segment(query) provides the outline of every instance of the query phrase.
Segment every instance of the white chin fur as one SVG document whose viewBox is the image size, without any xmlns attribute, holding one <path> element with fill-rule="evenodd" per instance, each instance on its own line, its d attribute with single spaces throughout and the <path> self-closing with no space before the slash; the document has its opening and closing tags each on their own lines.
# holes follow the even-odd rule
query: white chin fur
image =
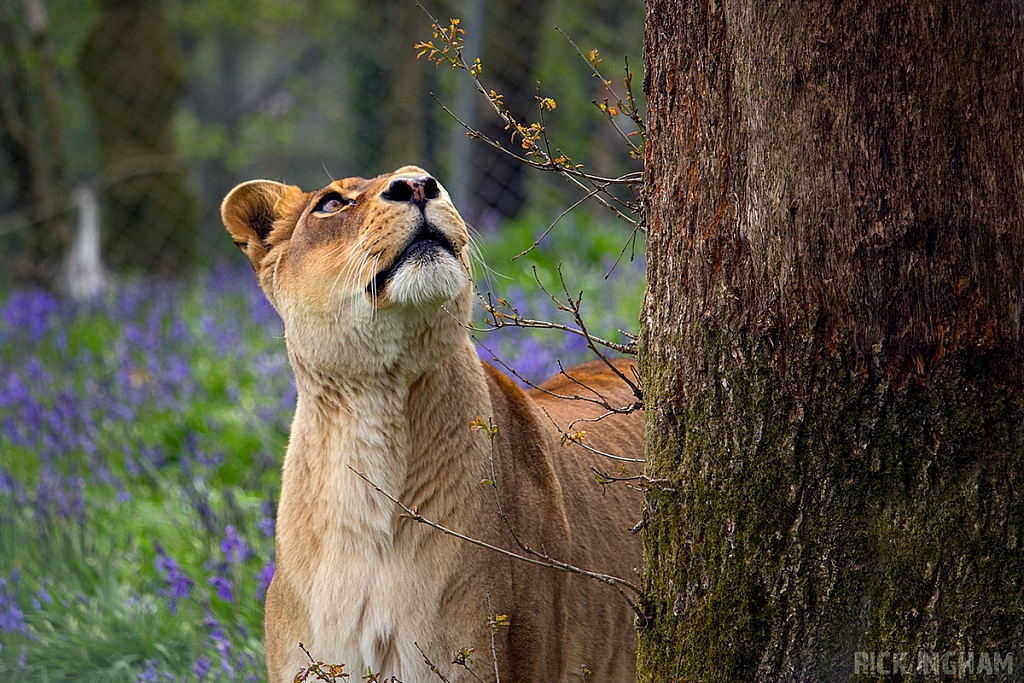
<svg viewBox="0 0 1024 683">
<path fill-rule="evenodd" d="M 399 304 L 420 305 L 434 302 L 439 303 L 453 299 L 460 295 L 469 285 L 467 277 L 461 266 L 454 258 L 448 257 L 435 258 L 425 261 L 415 260 L 407 262 L 394 273 L 388 285 L 388 292 L 392 301 Z"/>
</svg>

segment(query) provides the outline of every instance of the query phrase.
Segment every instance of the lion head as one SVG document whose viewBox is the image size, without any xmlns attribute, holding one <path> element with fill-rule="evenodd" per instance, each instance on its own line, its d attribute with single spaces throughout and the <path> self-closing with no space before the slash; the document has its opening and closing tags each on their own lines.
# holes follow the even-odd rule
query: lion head
<svg viewBox="0 0 1024 683">
<path fill-rule="evenodd" d="M 443 187 L 421 168 L 408 166 L 372 179 L 348 178 L 311 192 L 269 180 L 253 180 L 237 186 L 226 197 L 220 210 L 227 230 L 254 267 L 259 284 L 283 320 L 290 352 L 303 364 L 321 373 L 367 376 L 379 372 L 421 372 L 463 342 L 471 306 L 471 276 L 468 255 L 469 236 L 465 224 Z"/>
</svg>

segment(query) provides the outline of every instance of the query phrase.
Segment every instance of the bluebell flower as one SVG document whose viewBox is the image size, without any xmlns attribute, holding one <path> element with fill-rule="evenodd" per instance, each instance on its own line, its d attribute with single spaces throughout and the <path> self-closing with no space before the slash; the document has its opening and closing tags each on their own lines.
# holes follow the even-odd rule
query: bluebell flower
<svg viewBox="0 0 1024 683">
<path fill-rule="evenodd" d="M 262 600 L 269 585 L 275 573 L 276 567 L 275 559 L 271 559 L 257 574 L 257 580 L 256 599 Z"/>
<path fill-rule="evenodd" d="M 197 659 L 192 668 L 192 671 L 200 682 L 201 681 L 205 680 L 210 670 L 212 662 L 209 658 L 204 655 L 200 655 Z"/>
<path fill-rule="evenodd" d="M 0 632 L 20 632 L 24 634 L 28 634 L 28 628 L 24 615 L 17 602 L 17 591 L 14 585 L 9 588 L 6 580 L 0 576 Z"/>
<path fill-rule="evenodd" d="M 149 659 L 144 662 L 146 667 L 144 671 L 139 674 L 136 679 L 136 683 L 157 683 L 158 679 L 158 672 L 156 668 L 157 660 L 153 659 Z"/>
<path fill-rule="evenodd" d="M 155 544 L 157 557 L 154 563 L 155 567 L 167 583 L 167 587 L 160 591 L 160 595 L 168 598 L 168 609 L 173 616 L 177 614 L 177 601 L 191 597 L 192 581 L 173 558 L 166 554 L 162 546 L 159 543 Z"/>
<path fill-rule="evenodd" d="M 237 564 L 243 562 L 248 556 L 248 550 L 246 546 L 236 533 L 234 526 L 229 524 L 225 529 L 225 535 L 221 543 L 221 550 L 224 554 L 226 561 L 233 564 Z"/>
<path fill-rule="evenodd" d="M 273 537 L 275 530 L 275 519 L 273 515 L 273 505 L 268 501 L 263 504 L 261 511 L 261 516 L 257 523 L 257 528 L 264 537 Z"/>
<path fill-rule="evenodd" d="M 220 599 L 230 603 L 234 601 L 233 592 L 233 584 L 231 580 L 225 577 L 219 575 L 215 575 L 208 580 L 208 584 L 215 588 L 216 594 Z"/>
<path fill-rule="evenodd" d="M 209 630 L 210 639 L 221 658 L 221 666 L 224 671 L 230 677 L 234 677 L 234 669 L 231 663 L 230 655 L 232 644 L 226 635 L 223 628 L 209 612 L 207 615 L 206 625 Z"/>
<path fill-rule="evenodd" d="M 4 325 L 9 334 L 23 331 L 27 333 L 30 341 L 37 344 L 50 329 L 53 323 L 53 318 L 60 308 L 59 302 L 54 296 L 42 289 L 31 289 L 29 290 L 15 291 L 8 300 L 2 314 Z"/>
</svg>

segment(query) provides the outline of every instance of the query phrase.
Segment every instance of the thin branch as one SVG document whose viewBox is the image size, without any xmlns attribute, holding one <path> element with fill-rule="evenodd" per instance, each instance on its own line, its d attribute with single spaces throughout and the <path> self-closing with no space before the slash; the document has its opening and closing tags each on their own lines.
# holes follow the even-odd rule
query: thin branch
<svg viewBox="0 0 1024 683">
<path fill-rule="evenodd" d="M 533 243 L 531 246 L 510 259 L 514 261 L 530 252 L 539 245 L 542 240 L 548 235 L 558 222 L 570 212 L 592 197 L 601 190 L 596 188 L 589 192 L 563 211 Z"/>
<path fill-rule="evenodd" d="M 519 315 L 518 311 L 510 306 L 512 315 L 503 312 L 490 301 L 484 302 L 484 297 L 480 295 L 481 306 L 493 317 L 493 321 L 484 321 L 491 325 L 487 328 L 483 328 L 471 326 L 467 327 L 470 331 L 483 332 L 495 331 L 504 327 L 513 327 L 539 329 L 553 329 L 573 334 L 615 351 L 628 355 L 635 356 L 637 352 L 635 343 L 621 344 L 588 334 L 583 330 L 559 323 L 525 318 Z M 572 313 L 571 309 L 565 308 L 558 304 L 560 309 Z M 499 307 L 502 300 L 499 298 Z"/>
<path fill-rule="evenodd" d="M 583 401 L 592 403 L 607 410 L 614 410 L 603 396 L 595 392 L 600 397 L 596 399 L 575 394 L 570 396 L 556 393 L 549 390 L 533 382 L 519 374 L 516 370 L 506 363 L 491 349 L 487 346 L 474 335 L 470 333 L 472 339 L 491 355 L 491 358 L 509 373 L 531 388 L 551 397 L 558 399 Z"/>
<path fill-rule="evenodd" d="M 417 642 L 414 641 L 414 645 L 420 653 L 423 658 L 426 665 L 430 668 L 431 672 L 438 676 L 442 683 L 451 683 L 443 674 L 440 670 L 429 658 Z"/>
<path fill-rule="evenodd" d="M 472 66 L 467 63 L 462 53 L 463 43 L 458 34 L 465 34 L 457 25 L 457 20 L 453 20 L 448 31 L 443 30 L 435 17 L 426 8 L 416 3 L 431 20 L 436 37 L 443 41 L 442 47 L 438 48 L 432 43 L 419 43 L 416 47 L 421 49 L 420 56 L 429 52 L 428 59 L 435 62 L 438 67 L 443 62 L 451 63 L 453 69 L 460 68 L 468 73 L 479 93 L 483 95 L 492 109 L 508 129 L 512 130 L 513 140 L 518 133 L 523 139 L 523 147 L 528 150 L 527 156 L 535 156 L 540 162 L 530 160 L 508 151 L 501 145 L 468 125 L 456 116 L 432 93 L 431 95 L 448 114 L 467 130 L 471 137 L 483 140 L 492 146 L 532 167 L 556 172 L 585 191 L 589 191 L 584 181 L 592 185 L 603 184 L 602 180 L 596 179 L 568 163 L 558 163 L 550 157 L 550 143 L 543 125 L 539 123 L 525 126 L 519 123 L 503 105 L 500 94 L 485 89 L 479 78 L 479 59 Z M 619 218 L 632 224 L 636 223 L 599 195 L 594 198 L 616 214 Z M 611 200 L 624 206 L 630 206 L 604 189 L 598 189 Z M 545 150 L 536 144 L 536 140 L 538 136 L 543 139 Z"/>
<path fill-rule="evenodd" d="M 558 174 L 588 193 L 594 188 L 598 192 L 593 196 L 596 201 L 614 214 L 619 219 L 636 226 L 637 222 L 610 204 L 608 200 L 623 207 L 635 214 L 639 207 L 614 196 L 606 188 L 611 185 L 634 185 L 643 180 L 642 173 L 635 171 L 616 178 L 608 178 L 583 172 L 570 166 L 559 165 L 549 158 L 541 157 L 542 161 L 537 161 L 518 155 L 507 148 L 500 142 L 477 130 L 465 122 L 442 102 L 433 92 L 429 94 L 445 114 L 449 115 L 452 119 L 466 130 L 466 134 L 491 146 L 500 153 L 532 168 Z M 607 201 L 598 195 L 607 195 Z M 591 183 L 591 188 L 583 182 Z"/>
<path fill-rule="evenodd" d="M 635 481 L 643 483 L 640 487 L 631 486 L 634 490 L 646 491 L 656 484 L 666 484 L 670 480 L 664 479 L 652 479 L 642 474 L 638 475 L 615 476 L 591 466 L 590 468 L 597 478 L 600 485 L 604 486 L 609 483 L 618 482 L 633 482 Z M 661 487 L 661 491 L 668 492 L 674 491 L 669 487 Z"/>
<path fill-rule="evenodd" d="M 613 415 L 627 415 L 643 409 L 642 405 L 639 401 L 635 401 L 620 408 L 610 410 L 606 413 L 593 418 L 581 417 L 575 419 L 567 425 L 567 429 L 575 429 L 578 423 L 596 423 Z"/>
<path fill-rule="evenodd" d="M 563 442 L 568 441 L 573 443 L 597 455 L 618 461 L 637 463 L 645 463 L 644 459 L 629 458 L 608 453 L 595 448 L 584 442 L 584 437 L 574 434 L 562 429 L 543 406 L 542 410 L 555 427 L 560 434 Z M 614 413 L 607 413 L 593 420 L 595 422 L 608 416 Z M 573 421 L 573 425 L 578 421 Z"/>
<path fill-rule="evenodd" d="M 615 99 L 617 104 L 636 125 L 642 137 L 646 135 L 643 119 L 639 112 L 632 91 L 632 75 L 628 66 L 628 56 L 625 60 L 625 67 L 626 75 L 624 81 L 626 88 L 626 102 L 624 106 L 621 98 L 611 85 L 612 81 L 605 78 L 596 67 L 596 63 L 586 56 L 572 39 L 559 28 L 555 28 L 570 43 L 577 53 L 590 67 L 593 75 L 601 80 L 605 88 Z M 637 147 L 627 137 L 627 142 L 637 151 Z"/>
<path fill-rule="evenodd" d="M 421 515 L 409 508 L 396 498 L 376 484 L 363 473 L 348 465 L 349 469 L 402 510 L 405 517 L 469 543 L 526 563 L 592 578 L 613 587 L 626 601 L 634 612 L 642 619 L 647 619 L 635 602 L 626 595 L 623 588 L 629 589 L 637 595 L 641 595 L 641 589 L 630 582 L 617 577 L 588 571 L 535 552 L 538 558 L 525 556 L 470 537 L 450 529 Z"/>
<path fill-rule="evenodd" d="M 471 138 L 478 139 L 504 154 L 526 165 L 538 170 L 558 173 L 582 190 L 588 192 L 596 188 L 599 192 L 607 195 L 610 199 L 631 211 L 635 211 L 636 207 L 595 186 L 626 185 L 636 184 L 643 179 L 639 172 L 634 172 L 615 178 L 607 178 L 588 174 L 571 167 L 567 168 L 549 159 L 536 161 L 512 152 L 496 141 L 465 123 L 434 94 L 430 96 L 436 101 L 443 111 L 464 128 Z M 598 194 L 593 198 L 613 213 L 621 220 L 631 225 L 637 225 L 637 221 L 627 216 Z M 593 187 L 588 187 L 583 181 L 590 183 Z"/>
<path fill-rule="evenodd" d="M 491 650 L 495 676 L 495 683 L 501 683 L 496 650 L 495 638 L 497 627 L 497 623 L 492 604 L 489 592 L 486 593 L 487 598 L 489 617 L 491 621 L 490 638 Z"/>
<path fill-rule="evenodd" d="M 534 266 L 535 279 L 540 287 L 561 310 L 571 312 L 589 348 L 608 368 L 628 385 L 638 400 L 642 402 L 643 394 L 638 384 L 629 379 L 609 360 L 598 350 L 593 338 L 587 330 L 580 311 L 583 293 L 581 289 L 575 301 L 569 293 L 561 268 L 561 262 L 557 268 L 558 276 L 569 307 L 562 305 L 560 301 L 546 289 L 540 279 Z M 634 344 L 632 348 L 636 348 Z"/>
<path fill-rule="evenodd" d="M 571 566 L 553 559 L 545 553 L 537 551 L 522 541 L 514 529 L 507 515 L 501 502 L 499 487 L 495 464 L 494 451 L 494 438 L 498 431 L 498 427 L 494 424 L 489 416 L 486 425 L 478 425 L 485 430 L 485 434 L 489 444 L 489 458 L 492 477 L 490 483 L 494 490 L 496 503 L 499 514 L 516 545 L 527 555 L 539 558 L 546 562 L 567 567 Z M 635 612 L 642 615 L 635 604 L 616 584 L 611 583 Z M 639 589 L 630 584 L 631 588 L 639 593 Z"/>
<path fill-rule="evenodd" d="M 628 246 L 632 245 L 632 249 L 630 257 L 630 263 L 635 258 L 636 248 L 636 241 L 637 233 L 642 231 L 646 236 L 646 230 L 638 222 L 633 228 L 630 234 L 625 241 L 617 257 L 605 275 L 606 280 L 618 265 L 623 257 Z M 636 335 L 625 335 L 635 340 Z"/>
</svg>

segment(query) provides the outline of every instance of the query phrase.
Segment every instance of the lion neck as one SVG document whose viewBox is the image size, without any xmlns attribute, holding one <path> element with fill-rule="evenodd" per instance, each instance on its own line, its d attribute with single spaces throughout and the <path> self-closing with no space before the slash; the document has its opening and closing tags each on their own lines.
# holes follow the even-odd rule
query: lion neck
<svg viewBox="0 0 1024 683">
<path fill-rule="evenodd" d="M 292 352 L 291 357 L 298 390 L 295 424 L 302 424 L 302 429 L 294 429 L 289 454 L 294 452 L 308 464 L 303 489 L 319 506 L 327 527 L 321 530 L 332 538 L 356 548 L 389 549 L 400 539 L 399 508 L 355 473 L 362 473 L 369 481 L 406 505 L 441 523 L 459 512 L 476 489 L 487 463 L 487 438 L 469 428 L 474 417 L 491 415 L 486 380 L 479 360 L 468 338 L 451 354 L 417 376 L 400 373 L 378 373 L 349 379 L 315 371 Z"/>
</svg>

